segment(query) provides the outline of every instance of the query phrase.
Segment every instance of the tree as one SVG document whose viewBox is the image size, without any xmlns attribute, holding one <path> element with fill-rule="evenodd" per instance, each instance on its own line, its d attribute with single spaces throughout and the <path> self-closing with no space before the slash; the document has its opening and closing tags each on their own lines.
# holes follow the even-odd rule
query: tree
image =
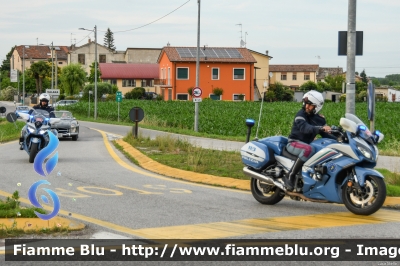
<svg viewBox="0 0 400 266">
<path fill-rule="evenodd" d="M 10 52 L 6 55 L 6 59 L 5 60 L 4 59 L 0 68 L 0 71 L 9 71 L 10 69 L 10 59 L 15 48 L 13 47 L 12 47 Z"/>
<path fill-rule="evenodd" d="M 97 83 L 97 98 L 100 99 L 103 95 L 104 94 L 113 94 L 113 87 L 110 83 L 104 82 L 99 82 L 101 83 Z M 93 83 L 85 86 L 83 90 L 83 94 L 82 98 L 83 100 L 87 100 L 89 96 L 89 91 L 92 91 L 92 94 L 91 99 L 94 99 L 95 90 L 94 85 Z"/>
<path fill-rule="evenodd" d="M 332 90 L 336 92 L 342 92 L 342 84 L 345 80 L 345 77 L 341 75 L 339 75 L 333 76 L 329 75 L 324 78 L 325 82 L 329 84 Z"/>
<path fill-rule="evenodd" d="M 366 70 L 363 70 L 360 75 L 362 79 L 363 84 L 364 83 L 368 83 L 368 79 L 366 74 L 365 71 Z"/>
<path fill-rule="evenodd" d="M 316 83 L 310 80 L 311 81 L 308 81 L 302 84 L 299 88 L 301 91 L 306 91 L 315 90 L 319 91 L 320 89 Z"/>
<path fill-rule="evenodd" d="M 48 63 L 44 61 L 39 61 L 34 63 L 33 63 L 30 68 L 32 77 L 35 78 L 36 82 L 36 90 L 38 94 L 41 94 L 43 89 L 43 78 L 44 80 L 47 76 L 51 75 L 51 65 Z"/>
<path fill-rule="evenodd" d="M 332 90 L 331 89 L 331 87 L 328 83 L 320 81 L 319 81 L 317 82 L 318 90 L 319 92 L 328 91 Z"/>
<path fill-rule="evenodd" d="M 95 62 L 93 62 L 90 66 L 90 74 L 88 78 L 88 80 L 90 83 L 94 83 L 95 79 L 95 70 L 94 72 L 95 66 Z M 100 79 L 101 73 L 99 69 L 99 64 L 97 64 L 97 82 L 100 82 Z"/>
<path fill-rule="evenodd" d="M 61 81 L 64 91 L 67 95 L 73 95 L 79 92 L 80 90 L 83 86 L 86 80 L 86 73 L 84 69 L 82 68 L 81 64 L 77 63 L 78 64 L 71 64 L 69 65 L 64 67 L 61 72 L 61 78 L 60 76 Z"/>
<path fill-rule="evenodd" d="M 113 32 L 109 29 L 111 28 L 108 28 L 105 34 L 104 41 L 104 46 L 105 46 L 114 51 L 116 50 L 116 47 L 114 45 L 114 41 Z"/>
</svg>

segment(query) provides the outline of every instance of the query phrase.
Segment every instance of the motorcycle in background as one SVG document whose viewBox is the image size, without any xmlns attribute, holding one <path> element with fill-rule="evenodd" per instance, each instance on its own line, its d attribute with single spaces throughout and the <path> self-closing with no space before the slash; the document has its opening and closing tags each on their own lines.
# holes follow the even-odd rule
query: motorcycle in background
<svg viewBox="0 0 400 266">
<path fill-rule="evenodd" d="M 372 168 L 376 166 L 379 153 L 376 144 L 383 140 L 384 135 L 378 131 L 371 133 L 367 127 L 359 118 L 354 115 L 347 113 L 344 118 L 340 118 L 340 127 L 332 127 L 331 133 L 336 136 L 337 140 L 325 138 L 314 140 L 310 145 L 314 147 L 316 152 L 304 165 L 296 177 L 294 190 L 290 192 L 285 189 L 282 177 L 288 173 L 297 158 L 286 150 L 288 139 L 283 136 L 274 136 L 248 142 L 250 135 L 251 128 L 254 124 L 254 120 L 245 120 L 248 127 L 247 142 L 241 149 L 242 162 L 246 165 L 243 169 L 244 174 L 251 177 L 251 189 L 253 197 L 262 204 L 271 205 L 278 203 L 287 195 L 294 200 L 302 200 L 329 203 L 343 203 L 350 212 L 360 215 L 371 215 L 380 209 L 386 198 L 386 186 L 382 175 Z"/>
<path fill-rule="evenodd" d="M 31 114 L 20 113 L 19 115 L 27 122 L 25 126 L 22 130 L 22 135 L 20 138 L 20 142 L 22 146 L 23 150 L 27 152 L 29 156 L 29 162 L 33 163 L 38 152 L 47 146 L 49 142 L 49 134 L 51 133 L 57 136 L 57 132 L 55 129 L 51 129 L 49 125 L 57 123 L 61 120 L 58 118 L 50 118 L 50 115 L 47 111 L 39 109 L 35 109 Z"/>
</svg>

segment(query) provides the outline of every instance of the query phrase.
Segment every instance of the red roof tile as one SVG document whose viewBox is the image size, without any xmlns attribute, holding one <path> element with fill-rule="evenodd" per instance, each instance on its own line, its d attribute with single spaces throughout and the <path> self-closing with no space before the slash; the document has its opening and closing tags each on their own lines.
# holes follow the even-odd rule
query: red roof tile
<svg viewBox="0 0 400 266">
<path fill-rule="evenodd" d="M 100 63 L 99 66 L 101 74 L 101 79 L 159 79 L 159 64 L 129 64 L 107 63 Z"/>
<path fill-rule="evenodd" d="M 274 72 L 314 72 L 318 71 L 319 65 L 269 65 L 269 71 Z"/>
<path fill-rule="evenodd" d="M 16 47 L 17 51 L 21 58 L 23 58 L 23 46 L 25 46 L 25 58 L 28 59 L 51 59 L 51 52 L 49 46 L 35 45 L 21 45 Z M 57 56 L 58 59 L 63 60 L 67 60 L 68 47 L 66 46 L 57 46 L 55 45 Z M 56 49 L 59 47 L 60 50 Z"/>
</svg>

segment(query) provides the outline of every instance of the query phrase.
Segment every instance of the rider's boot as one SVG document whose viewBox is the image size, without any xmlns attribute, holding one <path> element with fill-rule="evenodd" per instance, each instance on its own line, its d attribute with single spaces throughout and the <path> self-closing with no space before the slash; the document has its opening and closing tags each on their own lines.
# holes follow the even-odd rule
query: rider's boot
<svg viewBox="0 0 400 266">
<path fill-rule="evenodd" d="M 23 150 L 23 144 L 24 138 L 22 137 L 20 137 L 20 143 L 19 141 L 20 146 L 20 150 Z"/>
<path fill-rule="evenodd" d="M 293 191 L 294 187 L 293 181 L 294 183 L 296 175 L 299 171 L 300 171 L 304 163 L 300 158 L 298 158 L 288 173 L 288 174 L 283 177 L 283 180 L 287 191 Z"/>
</svg>

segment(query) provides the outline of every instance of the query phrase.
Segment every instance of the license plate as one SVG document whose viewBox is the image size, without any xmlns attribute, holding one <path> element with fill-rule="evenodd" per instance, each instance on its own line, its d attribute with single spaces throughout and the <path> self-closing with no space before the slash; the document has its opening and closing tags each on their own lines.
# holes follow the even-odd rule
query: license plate
<svg viewBox="0 0 400 266">
<path fill-rule="evenodd" d="M 58 138 L 62 138 L 63 136 L 63 134 L 62 133 L 58 133 Z"/>
</svg>

